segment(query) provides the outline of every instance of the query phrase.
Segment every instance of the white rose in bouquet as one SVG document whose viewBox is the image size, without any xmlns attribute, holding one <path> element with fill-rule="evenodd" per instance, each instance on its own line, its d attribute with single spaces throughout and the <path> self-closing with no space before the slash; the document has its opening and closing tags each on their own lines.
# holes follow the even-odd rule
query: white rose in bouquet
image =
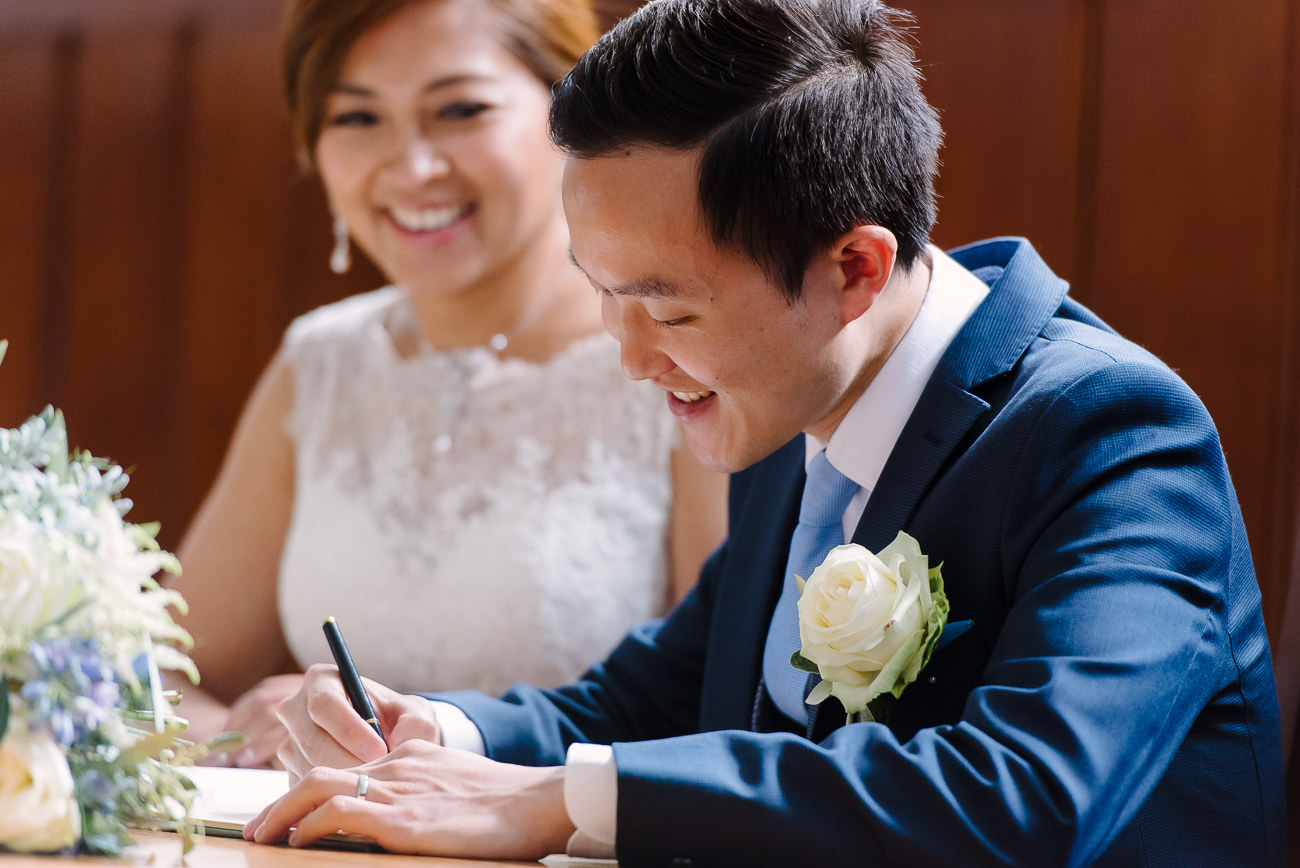
<svg viewBox="0 0 1300 868">
<path fill-rule="evenodd" d="M 68 763 L 60 746 L 49 735 L 28 732 L 25 726 L 11 720 L 8 732 L 0 746 L 0 846 L 17 851 L 55 851 L 72 845 L 79 839 L 81 830 L 80 812 L 74 796 L 74 783 Z"/>
<path fill-rule="evenodd" d="M 68 558 L 38 525 L 21 514 L 10 512 L 0 516 L 0 651 L 23 648 L 39 628 L 54 622 L 86 597 L 78 577 L 68 568 Z"/>
<path fill-rule="evenodd" d="M 815 705 L 832 695 L 839 699 L 852 720 L 872 720 L 867 704 L 886 692 L 898 697 L 926 663 L 947 619 L 948 606 L 939 567 L 931 568 L 916 539 L 900 531 L 893 542 L 877 555 L 858 545 L 836 546 L 805 582 L 796 576 L 801 594 L 797 607 L 802 647 L 790 661 L 798 668 L 819 673 L 822 679 L 806 700 Z"/>
</svg>

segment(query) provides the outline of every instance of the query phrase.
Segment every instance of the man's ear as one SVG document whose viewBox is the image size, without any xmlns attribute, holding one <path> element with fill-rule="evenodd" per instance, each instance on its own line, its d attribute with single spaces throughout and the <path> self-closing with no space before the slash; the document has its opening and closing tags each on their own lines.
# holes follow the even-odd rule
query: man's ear
<svg viewBox="0 0 1300 868">
<path fill-rule="evenodd" d="M 873 225 L 856 226 L 835 240 L 830 253 L 840 270 L 840 311 L 845 323 L 854 321 L 869 309 L 886 286 L 893 272 L 897 257 L 898 243 L 893 233 L 884 227 Z"/>
</svg>

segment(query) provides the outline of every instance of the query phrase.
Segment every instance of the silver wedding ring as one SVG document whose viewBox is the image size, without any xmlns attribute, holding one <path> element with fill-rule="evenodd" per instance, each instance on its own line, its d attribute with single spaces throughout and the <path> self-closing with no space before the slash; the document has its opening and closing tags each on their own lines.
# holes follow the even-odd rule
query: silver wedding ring
<svg viewBox="0 0 1300 868">
<path fill-rule="evenodd" d="M 369 777 L 367 774 L 361 773 L 358 777 L 357 785 L 355 795 L 356 797 L 364 800 L 368 791 Z"/>
</svg>

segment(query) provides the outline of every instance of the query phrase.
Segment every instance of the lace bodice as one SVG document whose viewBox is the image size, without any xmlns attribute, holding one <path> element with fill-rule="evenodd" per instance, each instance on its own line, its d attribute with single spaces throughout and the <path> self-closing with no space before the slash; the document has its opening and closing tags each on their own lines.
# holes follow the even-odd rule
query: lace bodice
<svg viewBox="0 0 1300 868">
<path fill-rule="evenodd" d="M 360 672 L 402 691 L 475 688 L 497 694 L 516 681 L 552 686 L 572 679 L 611 649 L 631 624 L 661 612 L 666 598 L 665 536 L 671 495 L 669 461 L 676 428 L 657 389 L 622 376 L 615 341 L 603 334 L 578 341 L 543 364 L 499 358 L 487 348 L 399 357 L 383 321 L 414 315 L 404 290 L 390 287 L 321 308 L 297 320 L 286 335 L 285 349 L 295 377 L 295 399 L 287 428 L 295 444 L 295 501 L 279 575 L 279 610 L 289 647 L 302 665 L 330 659 L 320 626 L 325 616 L 338 615 Z"/>
</svg>

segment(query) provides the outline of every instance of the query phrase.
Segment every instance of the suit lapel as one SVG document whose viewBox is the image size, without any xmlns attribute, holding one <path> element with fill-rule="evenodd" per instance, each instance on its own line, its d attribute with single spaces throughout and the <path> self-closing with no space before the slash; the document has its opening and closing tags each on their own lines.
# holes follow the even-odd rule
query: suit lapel
<svg viewBox="0 0 1300 868">
<path fill-rule="evenodd" d="M 946 460 L 972 425 L 988 408 L 988 403 L 951 383 L 931 379 L 890 455 L 853 534 L 852 541 L 876 553 L 892 541 L 899 530 L 905 528 L 916 506 Z"/>
<path fill-rule="evenodd" d="M 931 379 L 889 457 L 853 535 L 852 542 L 877 553 L 892 541 L 900 529 L 904 529 L 921 498 L 948 457 L 972 425 L 988 408 L 989 404 L 964 390 L 944 381 Z M 830 699 L 812 709 L 808 730 L 808 738 L 818 741 L 845 722 L 845 715 L 837 700 Z M 809 685 L 819 679 L 812 674 Z"/>
<path fill-rule="evenodd" d="M 926 386 L 885 465 L 851 540 L 875 552 L 892 541 L 898 531 L 906 528 L 920 500 L 972 426 L 990 406 L 973 391 L 978 385 L 1010 371 L 1059 308 L 1069 287 L 1052 273 L 1024 239 L 997 239 L 953 251 L 952 257 L 969 270 L 999 269 L 988 296 L 960 330 Z"/>
<path fill-rule="evenodd" d="M 952 257 L 969 270 L 995 269 L 997 275 L 986 298 L 956 336 L 927 385 L 884 466 L 851 540 L 875 553 L 890 543 L 899 531 L 906 529 L 925 495 L 974 424 L 989 410 L 989 404 L 972 391 L 977 386 L 1010 370 L 1064 302 L 1068 285 L 1052 273 L 1024 239 L 997 239 L 952 251 Z M 846 721 L 844 712 L 835 699 L 813 708 L 807 737 L 818 742 Z"/>
<path fill-rule="evenodd" d="M 729 534 L 726 576 L 720 585 L 714 611 L 725 615 L 713 623 L 726 625 L 726 630 L 714 630 L 709 643 L 710 662 L 706 668 L 701 729 L 750 729 L 758 716 L 754 711 L 770 701 L 759 688 L 764 643 L 780 591 L 792 533 L 796 524 L 804 479 L 804 437 L 798 436 L 753 469 L 743 509 L 732 516 L 734 526 Z"/>
</svg>

